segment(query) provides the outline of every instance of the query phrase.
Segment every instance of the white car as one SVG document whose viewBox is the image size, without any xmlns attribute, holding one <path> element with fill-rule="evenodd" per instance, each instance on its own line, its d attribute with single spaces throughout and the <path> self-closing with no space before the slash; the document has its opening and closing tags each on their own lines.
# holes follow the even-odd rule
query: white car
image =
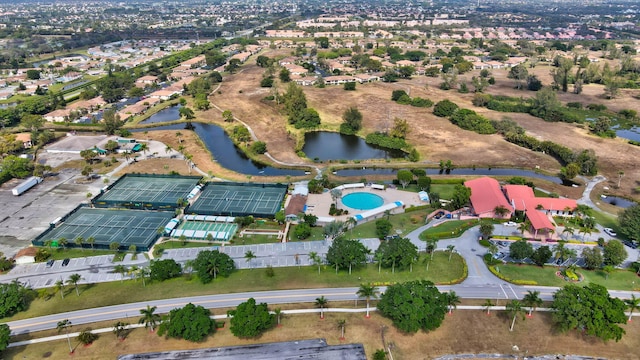
<svg viewBox="0 0 640 360">
<path fill-rule="evenodd" d="M 613 229 L 609 228 L 604 228 L 604 232 L 609 235 L 613 237 L 617 236 L 617 234 Z"/>
<path fill-rule="evenodd" d="M 509 222 L 506 222 L 502 225 L 507 226 L 513 226 L 513 227 L 517 226 L 517 223 L 512 221 L 507 221 Z"/>
</svg>

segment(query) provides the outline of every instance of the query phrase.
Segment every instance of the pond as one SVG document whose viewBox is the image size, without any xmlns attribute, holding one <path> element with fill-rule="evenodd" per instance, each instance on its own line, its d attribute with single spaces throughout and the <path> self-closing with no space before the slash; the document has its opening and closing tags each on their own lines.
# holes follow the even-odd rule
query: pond
<svg viewBox="0 0 640 360">
<path fill-rule="evenodd" d="M 402 151 L 377 147 L 367 144 L 364 139 L 354 135 L 346 135 L 333 132 L 317 131 L 305 133 L 305 144 L 302 150 L 308 158 L 322 160 L 359 160 L 374 159 L 401 158 L 407 155 Z"/>
<path fill-rule="evenodd" d="M 601 195 L 601 200 L 612 205 L 623 208 L 628 208 L 636 204 L 635 202 L 622 198 L 614 196 L 611 196 Z"/>
<path fill-rule="evenodd" d="M 250 159 L 240 150 L 235 145 L 222 128 L 212 124 L 194 123 L 194 130 L 218 163 L 223 167 L 238 173 L 255 176 L 301 176 L 305 175 L 305 170 L 285 169 L 276 168 L 258 163 Z M 185 124 L 173 124 L 148 128 L 131 130 L 137 132 L 159 130 L 185 130 Z"/>
<path fill-rule="evenodd" d="M 182 106 L 180 105 L 173 105 L 175 106 L 168 107 L 152 115 L 148 118 L 140 122 L 140 124 L 160 123 L 165 122 L 175 121 L 180 119 L 180 115 L 179 111 Z"/>
<path fill-rule="evenodd" d="M 443 171 L 442 172 L 436 168 L 425 168 L 426 174 L 431 176 L 436 175 L 467 175 L 490 176 L 515 176 L 537 178 L 560 184 L 562 184 L 561 178 L 557 177 L 538 173 L 534 171 L 512 168 L 455 168 L 449 172 Z M 373 168 L 362 167 L 364 168 L 336 170 L 335 174 L 339 176 L 354 176 L 377 175 L 392 175 L 396 173 L 398 169 L 384 168 Z"/>
<path fill-rule="evenodd" d="M 640 127 L 636 126 L 635 126 L 628 129 L 623 129 L 618 127 L 614 127 L 615 133 L 616 131 L 616 136 L 630 140 L 640 142 Z"/>
</svg>

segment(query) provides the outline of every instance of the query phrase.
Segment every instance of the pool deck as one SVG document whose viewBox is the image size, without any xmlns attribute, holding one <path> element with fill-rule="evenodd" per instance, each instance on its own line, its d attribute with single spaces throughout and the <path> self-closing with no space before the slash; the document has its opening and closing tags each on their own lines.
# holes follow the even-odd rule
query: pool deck
<svg viewBox="0 0 640 360">
<path fill-rule="evenodd" d="M 383 198 L 385 204 L 391 203 L 399 200 L 403 202 L 407 208 L 408 207 L 428 204 L 419 199 L 418 193 L 389 188 L 384 190 L 380 190 L 372 189 L 369 185 L 362 188 L 346 189 L 342 191 L 344 196 L 351 193 L 358 192 L 366 192 L 375 194 Z M 309 194 L 307 201 L 307 209 L 306 213 L 315 215 L 321 218 L 329 217 L 329 211 L 332 201 L 330 192 L 325 192 L 321 194 Z M 349 208 L 342 204 L 342 200 L 338 200 L 338 209 L 345 209 L 349 210 L 349 215 L 334 216 L 335 220 L 346 221 L 348 217 L 365 212 L 366 210 L 358 210 Z M 403 212 L 401 208 L 392 211 L 392 213 L 399 213 Z"/>
</svg>

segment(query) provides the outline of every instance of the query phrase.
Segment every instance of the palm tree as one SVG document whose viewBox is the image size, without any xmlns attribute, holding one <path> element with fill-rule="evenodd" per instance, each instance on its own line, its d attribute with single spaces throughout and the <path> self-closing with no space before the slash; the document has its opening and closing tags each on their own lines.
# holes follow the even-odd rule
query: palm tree
<svg viewBox="0 0 640 360">
<path fill-rule="evenodd" d="M 147 305 L 146 309 L 139 309 L 142 316 L 139 320 L 137 324 L 144 324 L 146 328 L 150 328 L 150 331 L 153 332 L 156 325 L 161 319 L 160 315 L 155 314 L 156 306 L 150 307 L 152 306 Z"/>
<path fill-rule="evenodd" d="M 574 257 L 578 254 L 577 253 L 574 249 L 567 248 L 565 244 L 565 242 L 559 242 L 554 248 L 555 256 L 561 260 L 561 262 L 563 262 L 567 259 Z"/>
<path fill-rule="evenodd" d="M 499 248 L 498 247 L 495 243 L 491 243 L 488 248 L 487 252 L 493 257 L 494 256 L 499 252 Z"/>
<path fill-rule="evenodd" d="M 117 338 L 123 340 L 126 336 L 126 328 L 130 324 L 119 321 L 114 324 L 113 331 Z"/>
<path fill-rule="evenodd" d="M 119 265 L 114 266 L 113 272 L 121 274 L 121 282 L 123 282 L 124 276 L 124 275 L 127 271 L 127 267 L 123 265 L 119 264 Z"/>
<path fill-rule="evenodd" d="M 321 257 L 319 256 L 317 252 L 311 252 L 308 254 L 309 258 L 313 264 L 318 266 L 318 274 L 320 274 L 321 267 L 322 261 Z"/>
<path fill-rule="evenodd" d="M 613 272 L 615 271 L 615 270 L 614 266 L 610 265 L 606 265 L 602 268 L 605 273 L 606 277 L 605 279 L 608 280 L 609 275 Z"/>
<path fill-rule="evenodd" d="M 437 247 L 438 239 L 432 238 L 428 238 L 427 241 L 427 249 L 431 249 L 430 254 L 431 252 L 431 260 L 433 260 L 433 256 Z"/>
<path fill-rule="evenodd" d="M 525 296 L 523 298 L 523 303 L 527 306 L 529 307 L 529 312 L 528 316 L 532 318 L 532 313 L 538 306 L 542 305 L 543 302 L 539 295 L 541 293 L 538 291 L 533 291 L 529 290 Z"/>
<path fill-rule="evenodd" d="M 181 143 L 182 141 L 181 137 L 182 137 L 183 134 L 179 131 L 178 130 L 175 134 L 178 139 L 178 142 Z"/>
<path fill-rule="evenodd" d="M 509 211 L 506 207 L 502 205 L 499 205 L 494 208 L 494 213 L 497 217 L 502 218 L 507 214 L 509 213 Z"/>
<path fill-rule="evenodd" d="M 513 316 L 512 325 L 511 323 L 510 331 L 514 331 L 513 330 L 515 323 L 516 317 L 523 314 L 522 303 L 518 300 L 513 300 L 506 304 L 506 311 L 511 315 L 509 316 Z M 522 319 L 524 319 L 524 316 L 522 316 Z"/>
<path fill-rule="evenodd" d="M 568 233 L 566 234 L 573 236 L 575 232 L 575 229 L 569 225 L 566 225 L 562 232 L 562 234 Z M 568 240 L 568 237 L 565 237 L 565 240 Z"/>
<path fill-rule="evenodd" d="M 94 237 L 91 237 L 87 238 L 86 242 L 91 245 L 92 250 L 94 250 L 95 239 Z"/>
<path fill-rule="evenodd" d="M 244 257 L 249 264 L 250 268 L 252 268 L 251 263 L 252 265 L 252 260 L 256 258 L 256 256 L 251 250 L 247 250 L 249 251 L 246 251 Z"/>
<path fill-rule="evenodd" d="M 634 310 L 639 308 L 640 306 L 640 298 L 636 298 L 634 294 L 631 294 L 631 299 L 625 299 L 624 301 L 627 306 L 630 310 L 628 321 L 629 322 L 633 321 L 632 320 L 633 312 Z"/>
<path fill-rule="evenodd" d="M 167 153 L 169 153 L 173 150 L 171 146 L 170 145 L 166 145 L 165 149 L 165 153 L 169 154 Z"/>
<path fill-rule="evenodd" d="M 353 217 L 349 217 L 345 222 L 346 226 L 350 229 L 351 236 L 352 238 L 352 233 L 353 229 L 357 224 L 357 220 Z"/>
<path fill-rule="evenodd" d="M 457 304 L 461 303 L 460 298 L 453 290 L 451 290 L 447 293 L 445 293 L 445 300 L 447 304 L 447 306 L 449 310 L 449 314 L 452 314 L 453 309 L 457 308 Z"/>
<path fill-rule="evenodd" d="M 522 234 L 523 236 L 526 230 L 527 231 L 530 227 L 530 223 L 527 221 L 524 222 L 519 224 L 518 229 Z"/>
<path fill-rule="evenodd" d="M 370 318 L 369 307 L 371 297 L 372 298 L 377 298 L 379 294 L 379 292 L 378 288 L 372 285 L 368 284 L 361 284 L 359 289 L 356 294 L 360 297 L 362 297 L 366 298 L 366 303 L 367 307 L 366 314 L 366 318 Z"/>
<path fill-rule="evenodd" d="M 82 246 L 84 241 L 83 237 L 79 237 L 81 236 L 77 237 L 74 241 L 75 244 L 82 249 L 84 248 Z"/>
<path fill-rule="evenodd" d="M 146 279 L 150 274 L 150 269 L 147 267 L 143 267 L 139 269 L 136 275 L 142 280 L 143 286 L 144 287 L 146 287 Z"/>
<path fill-rule="evenodd" d="M 69 334 L 69 330 L 73 324 L 67 319 L 64 320 L 60 321 L 57 323 L 57 327 L 58 333 L 64 331 L 66 335 L 68 342 L 70 353 L 73 353 L 74 351 L 71 345 Z"/>
<path fill-rule="evenodd" d="M 137 283 L 137 279 L 136 275 L 139 271 L 140 268 L 138 266 L 134 265 L 133 265 L 127 269 L 127 274 L 130 278 L 136 277 L 134 278 Z"/>
<path fill-rule="evenodd" d="M 618 174 L 618 183 L 617 188 L 621 188 L 620 187 L 621 180 L 625 173 L 623 172 L 625 171 L 619 171 Z"/>
<path fill-rule="evenodd" d="M 320 319 L 324 319 L 324 307 L 328 304 L 328 300 L 323 296 L 316 298 L 315 305 L 315 306 L 321 308 Z"/>
<path fill-rule="evenodd" d="M 58 239 L 58 243 L 60 247 L 61 245 L 63 249 L 66 248 L 67 243 L 68 245 L 68 241 L 67 239 L 63 237 L 63 238 Z"/>
<path fill-rule="evenodd" d="M 487 310 L 487 315 L 490 315 L 490 310 L 493 305 L 494 307 L 494 305 L 491 299 L 486 299 L 482 306 Z"/>
<path fill-rule="evenodd" d="M 449 262 L 450 262 L 455 246 L 453 245 L 448 245 L 447 247 L 447 251 L 449 254 Z"/>
<path fill-rule="evenodd" d="M 340 340 L 344 340 L 345 338 L 344 334 L 345 332 L 346 321 L 345 319 L 341 319 L 337 321 L 338 328 L 341 329 L 341 335 Z"/>
<path fill-rule="evenodd" d="M 274 308 L 274 314 L 276 315 L 277 321 L 277 326 L 280 327 L 281 325 L 281 320 L 282 310 L 280 308 L 276 308 L 275 310 Z"/>
<path fill-rule="evenodd" d="M 78 283 L 79 281 L 83 279 L 81 275 L 76 273 L 70 275 L 68 281 L 67 279 L 67 284 L 71 284 L 75 286 L 75 291 L 76 289 L 77 296 L 79 296 Z"/>
<path fill-rule="evenodd" d="M 381 264 L 384 258 L 383 253 L 379 252 L 375 252 L 373 256 L 374 261 L 377 262 L 378 266 L 379 274 L 381 271 Z"/>
<path fill-rule="evenodd" d="M 56 280 L 55 287 L 57 293 L 59 291 L 61 295 L 61 298 L 64 299 L 64 283 L 62 280 L 58 280 L 57 282 Z"/>
<path fill-rule="evenodd" d="M 337 200 L 341 198 L 342 196 L 342 190 L 337 188 L 335 188 L 330 190 L 330 194 L 335 205 L 337 206 Z"/>
</svg>

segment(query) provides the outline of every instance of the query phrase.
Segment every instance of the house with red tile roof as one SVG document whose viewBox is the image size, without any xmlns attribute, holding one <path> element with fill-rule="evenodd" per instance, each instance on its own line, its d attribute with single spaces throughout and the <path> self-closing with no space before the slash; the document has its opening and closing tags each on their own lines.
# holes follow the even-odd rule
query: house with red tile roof
<svg viewBox="0 0 640 360">
<path fill-rule="evenodd" d="M 507 209 L 508 211 L 502 218 L 509 219 L 513 212 L 513 208 L 504 195 L 497 180 L 489 177 L 482 177 L 464 182 L 464 185 L 472 190 L 470 200 L 474 212 L 478 217 L 485 218 L 500 218 L 495 212 L 496 208 L 501 206 Z"/>
</svg>

